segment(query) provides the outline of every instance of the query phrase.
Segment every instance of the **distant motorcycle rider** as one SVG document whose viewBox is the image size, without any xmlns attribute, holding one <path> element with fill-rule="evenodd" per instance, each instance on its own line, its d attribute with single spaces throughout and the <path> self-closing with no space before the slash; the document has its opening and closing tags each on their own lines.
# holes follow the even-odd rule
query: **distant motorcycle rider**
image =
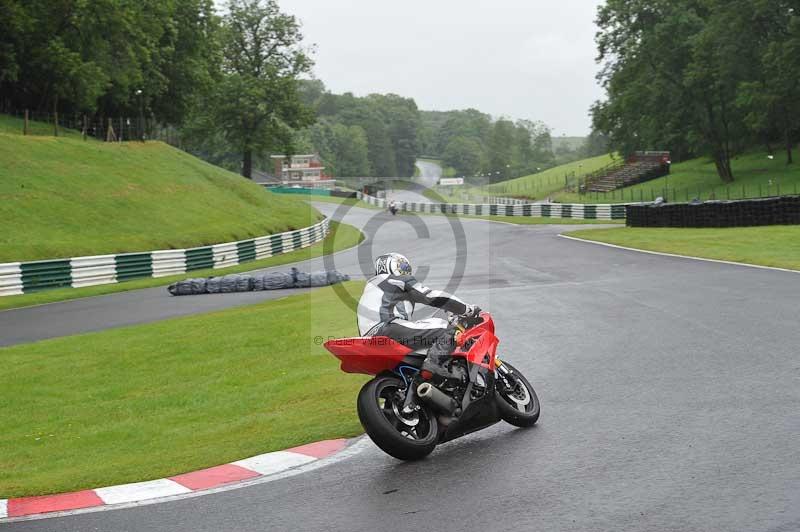
<svg viewBox="0 0 800 532">
<path fill-rule="evenodd" d="M 387 336 L 412 349 L 428 348 L 427 357 L 422 369 L 443 377 L 453 377 L 445 366 L 454 348 L 454 328 L 445 319 L 433 318 L 410 321 L 416 303 L 440 308 L 458 315 L 472 317 L 478 315 L 481 310 L 476 306 L 466 304 L 455 296 L 425 287 L 413 277 L 411 264 L 406 257 L 398 253 L 389 253 L 377 257 L 375 261 L 375 276 L 368 281 L 358 305 L 358 325 L 361 336 Z"/>
</svg>

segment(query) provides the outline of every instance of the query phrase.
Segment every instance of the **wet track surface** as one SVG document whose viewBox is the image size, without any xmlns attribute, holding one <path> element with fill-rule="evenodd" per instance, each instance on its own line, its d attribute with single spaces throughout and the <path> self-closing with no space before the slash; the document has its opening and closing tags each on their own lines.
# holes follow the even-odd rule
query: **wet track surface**
<svg viewBox="0 0 800 532">
<path fill-rule="evenodd" d="M 427 460 L 401 464 L 370 445 L 357 456 L 295 477 L 197 498 L 127 509 L 3 525 L 0 529 L 69 531 L 458 530 L 662 530 L 790 531 L 800 529 L 800 329 L 800 275 L 642 254 L 561 239 L 556 235 L 566 227 L 508 225 L 463 219 L 466 246 L 456 246 L 450 218 L 391 216 L 384 212 L 353 208 L 344 221 L 370 230 L 365 254 L 398 250 L 429 271 L 425 284 L 444 289 L 458 263 L 465 265 L 456 293 L 494 313 L 501 343 L 499 352 L 527 375 L 542 399 L 542 416 L 537 427 L 526 431 L 501 424 L 439 447 Z M 162 288 L 0 313 L 0 337 L 26 341 L 251 303 L 276 295 L 267 293 L 170 298 Z M 335 268 L 360 276 L 359 248 L 336 255 Z M 429 237 L 418 238 L 413 221 L 426 226 Z M 301 264 L 306 269 L 322 268 L 322 258 Z M 319 209 L 331 214 L 337 206 L 324 203 Z"/>
</svg>

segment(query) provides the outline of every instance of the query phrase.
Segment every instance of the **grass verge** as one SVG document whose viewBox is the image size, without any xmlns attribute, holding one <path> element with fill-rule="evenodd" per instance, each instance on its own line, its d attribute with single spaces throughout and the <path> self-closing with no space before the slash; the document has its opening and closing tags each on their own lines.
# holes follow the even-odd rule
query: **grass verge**
<svg viewBox="0 0 800 532">
<path fill-rule="evenodd" d="M 589 240 L 646 250 L 760 265 L 800 270 L 800 226 L 766 226 L 762 227 L 718 228 L 618 228 L 605 230 L 577 231 L 566 233 L 567 235 Z"/>
<path fill-rule="evenodd" d="M 192 247 L 240 240 L 311 226 L 322 217 L 312 208 L 295 198 L 275 195 L 250 181 L 160 142 L 108 143 L 84 140 L 72 134 L 56 137 L 20 135 L 21 122 L 17 119 L 0 114 L 0 263 Z"/>
<path fill-rule="evenodd" d="M 227 268 L 199 270 L 184 274 L 168 277 L 139 279 L 115 284 L 81 288 L 68 288 L 51 290 L 16 296 L 0 297 L 0 311 L 5 310 L 74 299 L 103 295 L 151 287 L 164 286 L 176 281 L 194 277 L 218 276 L 233 273 L 237 273 L 302 261 L 321 256 L 325 245 L 321 242 L 307 248 L 284 254 Z M 332 239 L 333 253 L 358 245 L 364 238 L 359 230 L 349 225 L 332 222 L 331 233 L 327 238 Z"/>
<path fill-rule="evenodd" d="M 576 161 L 545 170 L 534 174 L 489 185 L 485 190 L 494 195 L 523 195 L 536 198 L 543 198 L 564 188 L 566 176 L 575 176 L 579 177 L 605 167 L 614 161 L 611 154 Z"/>
<path fill-rule="evenodd" d="M 314 338 L 357 335 L 354 315 L 329 287 L 295 296 L 235 309 L 0 349 L 4 370 L 0 375 L 0 399 L 4 416 L 0 445 L 0 498 L 48 494 L 164 477 L 327 438 L 355 436 L 361 432 L 355 409 L 356 394 L 365 377 L 340 373 L 337 362 Z M 341 286 L 357 297 L 364 283 L 350 282 Z"/>
</svg>

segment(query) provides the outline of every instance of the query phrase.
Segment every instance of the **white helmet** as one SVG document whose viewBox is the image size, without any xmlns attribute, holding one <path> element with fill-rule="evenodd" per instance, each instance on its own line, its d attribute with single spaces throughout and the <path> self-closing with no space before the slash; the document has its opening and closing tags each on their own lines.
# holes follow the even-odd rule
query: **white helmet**
<svg viewBox="0 0 800 532">
<path fill-rule="evenodd" d="M 412 267 L 410 261 L 404 256 L 398 253 L 389 253 L 376 257 L 375 264 L 376 275 L 386 274 L 398 276 L 412 274 Z"/>
</svg>

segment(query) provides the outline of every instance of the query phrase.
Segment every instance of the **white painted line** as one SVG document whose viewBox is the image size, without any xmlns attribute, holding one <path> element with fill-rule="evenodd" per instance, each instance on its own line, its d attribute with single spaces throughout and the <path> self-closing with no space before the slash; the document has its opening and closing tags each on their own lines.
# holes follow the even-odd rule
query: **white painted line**
<svg viewBox="0 0 800 532">
<path fill-rule="evenodd" d="M 0 519 L 8 517 L 7 516 L 7 507 L 8 501 L 5 499 L 0 499 Z"/>
<path fill-rule="evenodd" d="M 282 451 L 278 451 L 269 453 L 234 462 L 233 464 L 259 473 L 263 475 L 270 475 L 317 460 L 316 458 L 298 453 Z"/>
<path fill-rule="evenodd" d="M 800 270 L 797 270 L 753 264 L 692 256 L 653 251 L 628 247 L 602 242 L 584 239 L 576 237 L 559 234 L 559 237 L 575 241 L 599 245 L 607 247 L 648 254 L 701 261 L 731 265 L 759 269 L 770 270 L 794 273 L 800 273 Z"/>
<path fill-rule="evenodd" d="M 169 479 L 159 479 L 157 480 L 141 482 L 96 489 L 95 492 L 106 504 L 115 504 L 140 501 L 182 494 L 191 492 L 191 490 Z"/>
</svg>

